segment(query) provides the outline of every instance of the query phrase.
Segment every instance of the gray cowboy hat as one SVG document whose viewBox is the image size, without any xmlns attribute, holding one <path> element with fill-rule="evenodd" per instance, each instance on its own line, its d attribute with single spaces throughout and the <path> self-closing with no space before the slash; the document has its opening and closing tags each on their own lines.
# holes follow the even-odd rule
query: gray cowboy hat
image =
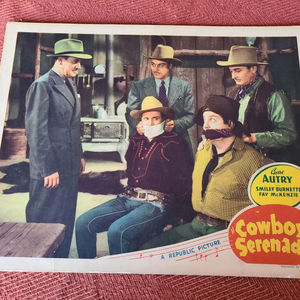
<svg viewBox="0 0 300 300">
<path fill-rule="evenodd" d="M 161 45 L 163 44 L 158 44 L 154 50 L 151 56 L 145 56 L 150 59 L 155 59 L 172 63 L 173 64 L 181 64 L 182 62 L 180 59 L 176 58 L 174 58 L 174 50 L 171 46 Z"/>
<path fill-rule="evenodd" d="M 167 119 L 168 118 L 173 119 L 174 117 L 174 113 L 173 109 L 168 107 L 164 107 L 160 101 L 154 97 L 152 96 L 146 96 L 142 102 L 140 110 L 133 110 L 130 112 L 130 116 L 135 119 L 139 120 L 144 112 L 154 111 L 158 111 L 165 115 Z"/>
<path fill-rule="evenodd" d="M 228 66 L 226 67 L 233 66 L 237 66 L 248 65 L 246 66 L 255 65 L 266 65 L 269 63 L 265 62 L 258 62 L 257 59 L 257 48 L 249 46 L 239 46 L 235 45 L 231 47 L 228 59 L 227 61 L 217 61 L 217 64 L 221 66 Z"/>
<path fill-rule="evenodd" d="M 47 56 L 57 57 L 62 56 L 68 56 L 83 59 L 91 59 L 92 57 L 91 55 L 87 54 L 84 53 L 84 50 L 82 41 L 75 39 L 64 39 L 57 41 L 54 46 L 54 54 L 48 54 Z"/>
</svg>

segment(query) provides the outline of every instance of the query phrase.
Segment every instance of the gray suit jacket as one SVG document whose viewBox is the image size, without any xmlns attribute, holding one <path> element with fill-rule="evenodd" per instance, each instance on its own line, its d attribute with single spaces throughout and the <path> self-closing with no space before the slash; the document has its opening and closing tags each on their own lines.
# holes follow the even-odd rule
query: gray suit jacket
<svg viewBox="0 0 300 300">
<path fill-rule="evenodd" d="M 56 73 L 52 70 L 42 76 L 31 85 L 26 96 L 26 104 L 25 125 L 27 138 L 30 150 L 30 177 L 36 179 L 42 179 L 46 176 L 58 171 L 60 178 L 79 175 L 80 171 L 80 160 L 82 152 L 80 137 L 80 104 L 73 82 L 67 79 L 70 83 L 72 91 L 68 88 L 63 79 Z"/>
<path fill-rule="evenodd" d="M 168 95 L 168 99 L 169 105 L 175 112 L 175 131 L 184 137 L 188 140 L 188 134 L 187 129 L 193 125 L 194 109 L 194 100 L 192 90 L 190 83 L 179 78 L 175 77 L 171 77 Z M 136 126 L 137 122 L 131 118 L 129 114 L 132 110 L 141 108 L 141 103 L 145 97 L 150 96 L 158 97 L 156 89 L 156 86 L 154 77 L 150 77 L 133 83 L 130 92 L 128 96 L 128 101 L 126 114 L 126 118 L 128 123 L 130 127 L 130 134 L 131 136 L 136 133 Z"/>
</svg>

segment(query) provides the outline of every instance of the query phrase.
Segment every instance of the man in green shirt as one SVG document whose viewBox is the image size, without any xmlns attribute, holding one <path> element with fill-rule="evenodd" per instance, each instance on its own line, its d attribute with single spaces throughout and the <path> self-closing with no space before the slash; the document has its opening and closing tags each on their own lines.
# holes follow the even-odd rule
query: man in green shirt
<svg viewBox="0 0 300 300">
<path fill-rule="evenodd" d="M 217 65 L 228 67 L 232 77 L 238 88 L 233 98 L 240 102 L 239 115 L 239 120 L 244 126 L 244 130 L 243 141 L 252 144 L 263 153 L 277 161 L 288 160 L 287 155 L 288 149 L 286 148 L 295 142 L 297 135 L 294 122 L 294 118 L 291 110 L 289 101 L 283 92 L 278 90 L 272 85 L 264 80 L 258 73 L 258 65 L 268 64 L 257 60 L 256 48 L 247 46 L 231 46 L 230 53 L 227 61 L 217 61 Z"/>
</svg>

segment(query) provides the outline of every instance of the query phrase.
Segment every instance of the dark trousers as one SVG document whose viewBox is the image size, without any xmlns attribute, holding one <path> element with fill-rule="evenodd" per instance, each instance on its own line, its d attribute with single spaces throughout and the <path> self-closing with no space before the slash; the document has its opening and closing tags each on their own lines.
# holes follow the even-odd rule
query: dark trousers
<svg viewBox="0 0 300 300">
<path fill-rule="evenodd" d="M 192 222 L 177 226 L 165 232 L 164 232 L 145 243 L 140 249 L 141 250 L 164 246 L 181 242 L 199 237 L 213 233 L 222 230 L 226 229 L 225 226 L 218 225 L 212 226 L 199 222 L 195 217 Z"/>
<path fill-rule="evenodd" d="M 74 176 L 66 179 L 60 179 L 60 183 L 58 187 L 51 189 L 44 188 L 44 181 L 40 180 L 30 179 L 29 194 L 30 199 L 26 207 L 26 222 L 51 223 L 60 223 L 66 225 L 66 229 L 64 241 L 62 243 L 55 252 L 54 257 L 61 258 L 68 258 L 72 237 L 75 217 L 78 189 L 78 177 Z"/>
</svg>

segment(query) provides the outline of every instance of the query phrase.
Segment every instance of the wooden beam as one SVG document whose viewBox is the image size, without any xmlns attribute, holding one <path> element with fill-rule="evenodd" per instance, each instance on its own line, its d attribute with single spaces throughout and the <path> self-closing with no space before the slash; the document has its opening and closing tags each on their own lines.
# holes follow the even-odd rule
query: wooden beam
<svg viewBox="0 0 300 300">
<path fill-rule="evenodd" d="M 229 50 L 200 50 L 186 49 L 182 49 L 180 50 L 175 50 L 174 56 L 213 56 L 228 56 L 229 54 Z"/>
<path fill-rule="evenodd" d="M 12 73 L 12 77 L 15 78 L 33 78 L 34 76 L 33 74 L 27 73 Z"/>
<path fill-rule="evenodd" d="M 174 55 L 175 57 L 182 56 L 228 56 L 229 54 L 229 50 L 203 50 L 183 49 L 179 49 L 174 51 Z M 281 54 L 286 53 L 290 54 L 291 53 L 295 52 L 295 49 L 294 49 L 288 48 L 290 49 L 278 49 L 262 50 L 258 50 L 258 52 L 265 55 L 279 53 Z"/>
<path fill-rule="evenodd" d="M 293 105 L 300 106 L 300 100 L 296 99 L 292 99 L 291 101 L 291 105 Z"/>
<path fill-rule="evenodd" d="M 41 45 L 40 48 L 40 50 L 46 52 L 50 53 L 54 53 L 54 49 L 50 47 L 48 47 Z"/>
</svg>

